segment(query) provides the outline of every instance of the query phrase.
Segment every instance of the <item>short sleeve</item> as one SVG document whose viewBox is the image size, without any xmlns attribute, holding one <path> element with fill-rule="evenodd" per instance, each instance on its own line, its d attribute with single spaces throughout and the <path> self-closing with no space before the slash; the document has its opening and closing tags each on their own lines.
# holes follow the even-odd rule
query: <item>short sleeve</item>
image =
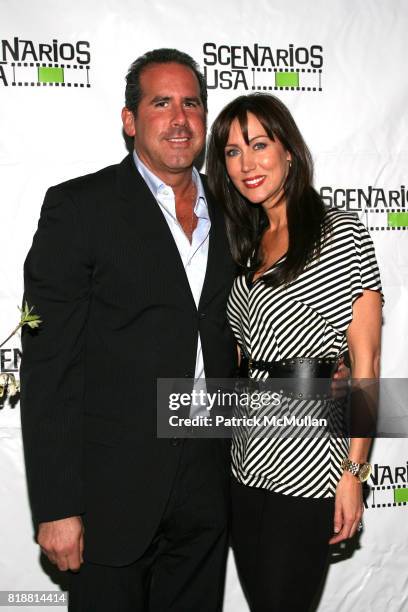
<svg viewBox="0 0 408 612">
<path fill-rule="evenodd" d="M 351 281 L 352 303 L 362 294 L 364 289 L 367 289 L 380 292 L 384 304 L 384 299 L 381 282 L 380 273 L 375 253 L 374 245 L 371 237 L 368 231 L 362 223 L 358 222 L 354 229 L 354 240 L 355 250 L 351 272 Z"/>
</svg>

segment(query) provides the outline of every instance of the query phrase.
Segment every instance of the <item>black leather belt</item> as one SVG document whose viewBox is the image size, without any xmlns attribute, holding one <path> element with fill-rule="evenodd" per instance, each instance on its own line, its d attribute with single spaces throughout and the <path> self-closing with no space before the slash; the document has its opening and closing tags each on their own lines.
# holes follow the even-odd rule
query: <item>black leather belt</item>
<svg viewBox="0 0 408 612">
<path fill-rule="evenodd" d="M 259 370 L 266 371 L 270 376 L 278 378 L 330 378 L 337 369 L 338 359 L 332 358 L 304 358 L 300 357 L 274 361 L 269 362 L 256 360 L 243 356 L 241 360 L 240 371 L 241 376 L 247 377 L 250 372 L 254 370 Z"/>
<path fill-rule="evenodd" d="M 239 372 L 240 377 L 248 379 L 254 370 L 259 370 L 262 372 L 268 372 L 269 378 L 276 379 L 291 379 L 285 380 L 285 384 L 277 381 L 277 384 L 283 386 L 285 394 L 301 398 L 320 397 L 328 397 L 331 393 L 331 379 L 338 366 L 338 358 L 308 358 L 298 357 L 268 362 L 256 360 L 243 356 L 241 360 Z"/>
</svg>

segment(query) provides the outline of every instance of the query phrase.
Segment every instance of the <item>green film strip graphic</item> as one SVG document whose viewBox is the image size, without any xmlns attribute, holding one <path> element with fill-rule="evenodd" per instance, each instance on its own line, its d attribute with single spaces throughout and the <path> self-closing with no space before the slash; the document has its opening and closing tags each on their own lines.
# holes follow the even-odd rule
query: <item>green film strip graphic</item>
<svg viewBox="0 0 408 612">
<path fill-rule="evenodd" d="M 400 507 L 408 505 L 408 484 L 402 485 L 390 485 L 374 486 L 370 485 L 369 507 L 374 508 L 381 508 Z"/>
<path fill-rule="evenodd" d="M 401 231 L 408 230 L 408 211 L 393 209 L 375 209 L 365 208 L 364 213 L 367 227 L 369 231 Z"/>
<path fill-rule="evenodd" d="M 265 90 L 263 91 L 280 90 L 309 91 L 322 91 L 322 69 L 301 69 L 257 68 L 252 68 L 253 81 L 252 86 L 252 90 Z"/>
<path fill-rule="evenodd" d="M 91 87 L 89 77 L 89 66 L 64 64 L 54 64 L 19 62 L 11 63 L 13 74 L 12 86 L 45 86 L 82 88 L 87 87 Z"/>
<path fill-rule="evenodd" d="M 294 88 L 299 87 L 299 72 L 275 72 L 275 86 L 280 87 L 287 87 Z"/>
<path fill-rule="evenodd" d="M 64 83 L 64 68 L 60 67 L 38 67 L 38 82 L 43 83 Z"/>
<path fill-rule="evenodd" d="M 397 503 L 404 503 L 408 502 L 408 488 L 400 488 L 394 490 L 394 502 Z"/>
<path fill-rule="evenodd" d="M 388 212 L 388 227 L 402 227 L 407 228 L 408 226 L 408 212 Z"/>
</svg>

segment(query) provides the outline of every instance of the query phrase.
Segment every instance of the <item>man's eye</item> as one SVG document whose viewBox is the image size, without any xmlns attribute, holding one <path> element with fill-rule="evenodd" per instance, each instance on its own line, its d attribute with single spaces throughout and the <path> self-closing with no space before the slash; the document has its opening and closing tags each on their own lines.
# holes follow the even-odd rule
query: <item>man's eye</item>
<svg viewBox="0 0 408 612">
<path fill-rule="evenodd" d="M 163 100 L 161 101 L 159 101 L 155 103 L 155 107 L 165 107 L 168 103 L 167 101 Z"/>
<path fill-rule="evenodd" d="M 192 108 L 196 108 L 198 106 L 196 102 L 191 101 L 187 101 L 184 103 L 186 107 Z"/>
<path fill-rule="evenodd" d="M 238 155 L 239 153 L 240 152 L 236 149 L 227 149 L 225 152 L 226 157 L 234 157 Z"/>
</svg>

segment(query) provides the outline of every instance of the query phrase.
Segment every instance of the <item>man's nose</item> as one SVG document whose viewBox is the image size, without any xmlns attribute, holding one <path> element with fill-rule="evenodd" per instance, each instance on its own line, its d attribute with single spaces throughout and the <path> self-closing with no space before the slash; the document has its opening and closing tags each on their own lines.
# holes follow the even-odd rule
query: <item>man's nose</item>
<svg viewBox="0 0 408 612">
<path fill-rule="evenodd" d="M 188 120 L 185 108 L 183 104 L 177 104 L 174 106 L 174 110 L 172 120 L 172 124 L 176 126 L 183 126 L 187 125 L 188 121 Z"/>
</svg>

